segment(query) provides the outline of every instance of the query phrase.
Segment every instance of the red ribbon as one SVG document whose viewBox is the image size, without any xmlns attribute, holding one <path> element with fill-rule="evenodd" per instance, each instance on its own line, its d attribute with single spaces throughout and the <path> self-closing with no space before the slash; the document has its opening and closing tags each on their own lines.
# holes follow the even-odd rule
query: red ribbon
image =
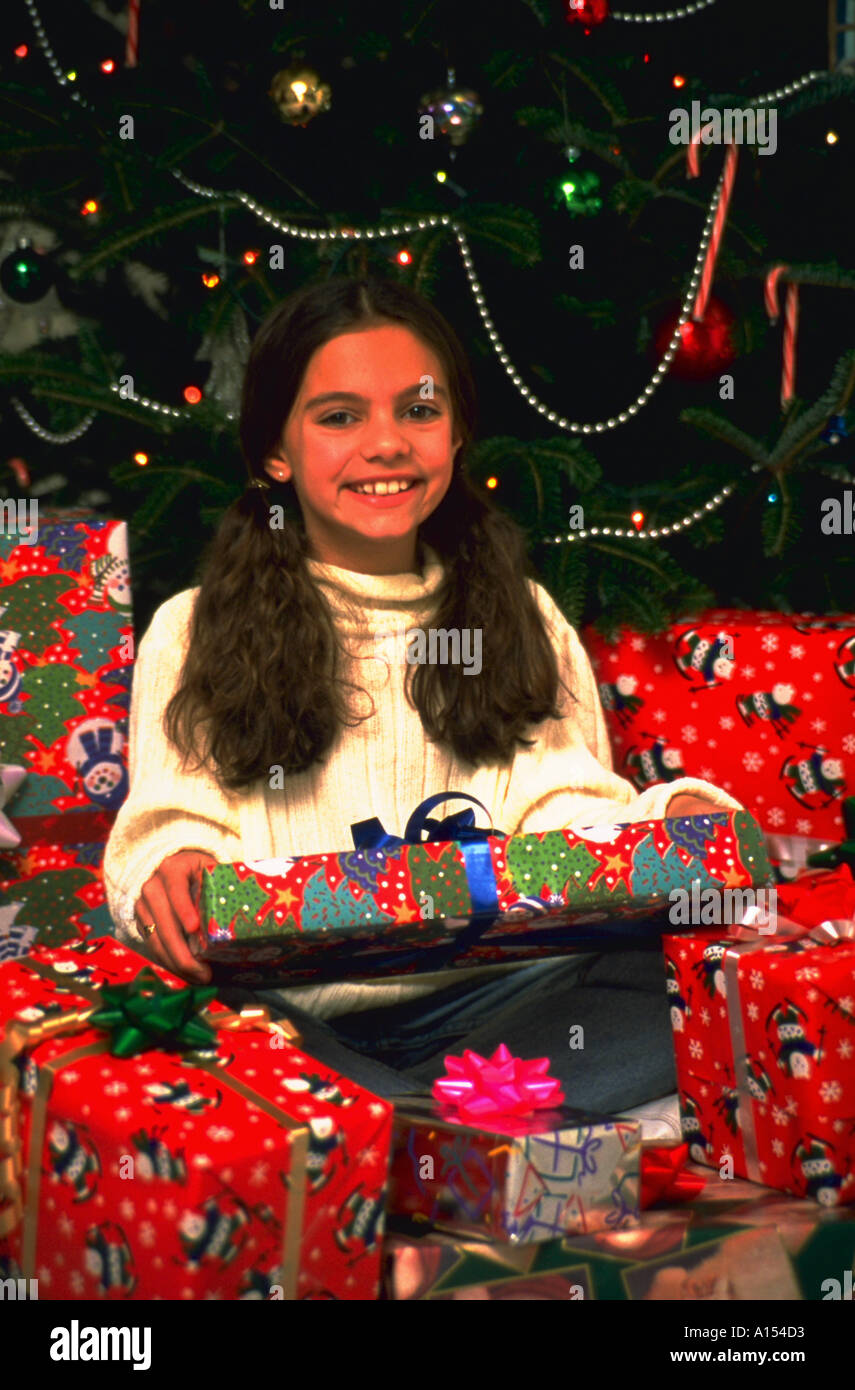
<svg viewBox="0 0 855 1390">
<path fill-rule="evenodd" d="M 643 1146 L 641 1156 L 641 1185 L 640 1204 L 642 1209 L 647 1209 L 661 1202 L 671 1205 L 692 1200 L 702 1191 L 706 1184 L 706 1178 L 701 1175 L 684 1171 L 690 1149 L 686 1142 L 676 1146 Z"/>
</svg>

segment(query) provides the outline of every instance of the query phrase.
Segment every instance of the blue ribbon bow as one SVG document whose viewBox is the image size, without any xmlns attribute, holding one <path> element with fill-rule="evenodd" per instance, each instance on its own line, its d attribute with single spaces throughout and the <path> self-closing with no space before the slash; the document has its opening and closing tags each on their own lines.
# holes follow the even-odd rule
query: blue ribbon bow
<svg viewBox="0 0 855 1390">
<path fill-rule="evenodd" d="M 465 799 L 480 807 L 489 818 L 489 812 L 478 799 L 464 793 L 439 793 L 425 799 L 411 814 L 402 837 L 388 834 L 376 816 L 351 825 L 351 831 L 356 850 L 398 850 L 409 844 L 455 841 L 461 845 L 472 902 L 473 915 L 468 925 L 455 939 L 451 950 L 454 955 L 465 949 L 484 932 L 499 913 L 498 890 L 487 837 L 508 838 L 504 832 L 476 827 L 474 813 L 470 808 L 450 814 L 441 819 L 431 819 L 428 814 L 438 805 L 451 799 Z"/>
</svg>

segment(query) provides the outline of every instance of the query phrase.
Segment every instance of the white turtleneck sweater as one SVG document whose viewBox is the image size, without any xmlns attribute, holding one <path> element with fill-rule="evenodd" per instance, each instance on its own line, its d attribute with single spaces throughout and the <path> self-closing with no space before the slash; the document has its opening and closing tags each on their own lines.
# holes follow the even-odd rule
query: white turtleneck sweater
<svg viewBox="0 0 855 1390">
<path fill-rule="evenodd" d="M 406 631 L 417 626 L 429 630 L 443 570 L 437 554 L 426 546 L 422 574 L 368 575 L 309 560 L 309 570 L 328 602 L 347 653 L 343 674 L 367 693 L 348 692 L 355 714 L 373 713 L 362 722 L 342 730 L 324 762 L 286 780 L 286 790 L 273 789 L 261 778 L 243 793 L 226 792 L 207 771 L 187 772 L 161 726 L 164 709 L 179 683 L 198 588 L 180 592 L 160 606 L 138 647 L 132 691 L 129 732 L 130 790 L 112 829 L 103 861 L 106 896 L 119 938 L 148 955 L 135 923 L 134 909 L 143 885 L 166 857 L 183 849 L 200 849 L 222 862 L 259 860 L 352 848 L 351 823 L 376 815 L 389 833 L 400 835 L 414 807 L 439 791 L 465 791 L 486 805 L 492 825 L 510 834 L 663 817 L 670 799 L 681 792 L 703 796 L 726 810 L 744 809 L 731 796 L 701 779 L 684 778 L 637 793 L 632 784 L 616 774 L 592 666 L 576 632 L 541 586 L 530 582 L 555 647 L 561 679 L 579 701 L 559 692 L 564 718 L 531 726 L 532 747 L 518 749 L 510 765 L 466 769 L 451 752 L 427 740 L 419 714 L 404 697 Z M 301 985 L 282 994 L 321 1018 L 414 996 L 463 977 L 463 970 L 450 970 L 425 976 L 323 986 Z M 378 653 L 377 633 L 397 635 L 393 661 Z M 433 813 L 439 815 L 462 808 L 459 801 Z"/>
</svg>

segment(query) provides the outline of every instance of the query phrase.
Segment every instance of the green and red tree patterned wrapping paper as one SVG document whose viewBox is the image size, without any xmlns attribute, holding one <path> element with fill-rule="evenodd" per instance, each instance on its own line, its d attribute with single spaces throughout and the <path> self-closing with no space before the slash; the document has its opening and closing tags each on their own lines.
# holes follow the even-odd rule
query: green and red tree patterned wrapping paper
<svg viewBox="0 0 855 1390">
<path fill-rule="evenodd" d="M 101 871 L 104 847 L 117 810 L 127 793 L 127 728 L 133 656 L 133 638 L 126 524 L 73 511 L 41 517 L 36 545 L 25 544 L 17 535 L 0 535 L 0 763 L 24 766 L 29 774 L 5 810 L 22 838 L 20 846 L 0 852 L 0 960 L 25 953 L 35 940 L 54 946 L 77 937 L 83 929 L 100 936 L 113 930 L 105 903 Z"/>
<path fill-rule="evenodd" d="M 426 1220 L 463 1235 L 484 1235 L 517 1244 L 543 1242 L 560 1234 L 629 1229 L 639 1221 L 641 1126 L 633 1121 L 618 1121 L 562 1107 L 521 1118 L 502 1117 L 478 1127 L 464 1123 L 446 1106 L 413 1098 L 396 1101 L 389 1177 L 388 1208 L 390 1215 Z"/>
<path fill-rule="evenodd" d="M 831 618 L 731 609 L 711 609 L 683 618 L 655 637 L 624 630 L 613 644 L 591 627 L 582 636 L 598 681 L 616 769 L 640 790 L 687 775 L 703 778 L 723 788 L 751 810 L 767 833 L 838 841 L 842 838 L 841 800 L 855 791 L 855 614 Z"/>
<path fill-rule="evenodd" d="M 731 1155 L 736 1174 L 830 1208 L 855 1202 L 855 939 L 824 945 L 806 937 L 783 940 L 769 935 L 747 940 L 698 932 L 684 936 L 662 936 L 676 1060 L 682 1129 L 694 1161 L 718 1167 L 724 1155 Z"/>
<path fill-rule="evenodd" d="M 319 979 L 347 978 L 436 968 L 437 950 L 452 951 L 475 914 L 463 846 L 450 840 L 390 848 L 221 865 L 202 873 L 200 906 L 205 952 L 217 981 L 250 986 Z M 631 923 L 667 909 L 672 889 L 690 890 L 693 879 L 708 888 L 741 887 L 772 882 L 772 871 L 758 825 L 746 812 L 723 812 L 706 816 L 655 820 L 575 831 L 565 830 L 486 838 L 497 889 L 499 915 L 475 941 L 462 941 L 457 956 L 442 956 L 452 966 L 518 960 L 606 944 L 610 923 L 619 918 Z M 642 933 L 646 924 L 639 921 L 630 930 Z M 423 916 L 427 903 L 434 916 Z"/>
<path fill-rule="evenodd" d="M 21 1219 L 14 1221 L 9 1195 L 10 1162 L 0 1162 L 0 1278 L 38 1278 L 38 1298 L 83 1300 L 220 1299 L 376 1299 L 391 1126 L 391 1105 L 314 1061 L 280 1033 L 257 1023 L 231 1031 L 236 1016 L 215 1001 L 207 1008 L 216 1041 L 184 1051 L 147 1050 L 125 1058 L 111 1055 L 109 1035 L 83 1020 L 78 1031 L 19 1048 L 20 1029 L 97 1003 L 100 990 L 132 981 L 148 962 L 107 937 L 53 949 L 36 946 L 28 957 L 0 966 L 0 1112 L 14 1105 L 20 1130 Z M 184 988 L 178 977 L 156 967 L 156 976 L 172 988 Z M 9 1131 L 9 1115 L 0 1115 L 0 1148 Z"/>
</svg>

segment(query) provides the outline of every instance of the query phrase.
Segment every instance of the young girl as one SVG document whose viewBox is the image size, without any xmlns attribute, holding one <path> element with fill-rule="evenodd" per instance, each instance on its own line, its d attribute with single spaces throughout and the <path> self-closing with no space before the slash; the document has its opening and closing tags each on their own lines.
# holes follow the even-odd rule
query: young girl
<svg viewBox="0 0 855 1390">
<path fill-rule="evenodd" d="M 276 307 L 256 333 L 244 382 L 239 438 L 250 482 L 226 513 L 207 556 L 201 587 L 176 594 L 158 609 L 137 651 L 130 720 L 130 792 L 116 819 L 104 860 L 106 894 L 119 936 L 191 981 L 207 981 L 193 896 L 203 864 L 343 850 L 352 845 L 351 824 L 373 815 L 398 835 L 415 807 L 434 792 L 466 792 L 485 804 L 493 826 L 509 834 L 740 808 L 734 799 L 706 782 L 685 778 L 641 793 L 615 773 L 593 671 L 578 636 L 543 588 L 528 578 L 523 534 L 467 481 L 465 459 L 475 427 L 475 388 L 461 343 L 444 317 L 419 294 L 391 282 L 347 278 L 310 285 Z M 548 1055 L 571 1104 L 624 1109 L 675 1089 L 661 952 L 638 949 L 368 982 L 296 987 L 263 996 L 298 1023 L 306 1051 L 383 1095 L 430 1086 L 449 1051 L 492 1052 L 501 1041 L 524 1057 Z M 408 663 L 405 636 L 415 628 L 456 631 L 480 652 L 480 663 Z M 582 1024 L 584 1048 L 567 1044 L 573 1026 Z"/>
</svg>

